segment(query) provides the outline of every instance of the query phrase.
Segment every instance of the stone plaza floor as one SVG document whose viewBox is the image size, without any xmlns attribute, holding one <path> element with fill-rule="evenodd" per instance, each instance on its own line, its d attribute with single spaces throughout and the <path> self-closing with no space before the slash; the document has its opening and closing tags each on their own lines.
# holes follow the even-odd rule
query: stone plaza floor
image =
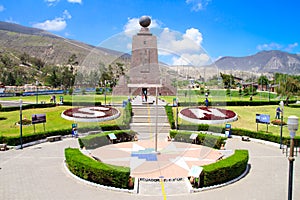
<svg viewBox="0 0 300 200">
<path fill-rule="evenodd" d="M 144 184 L 144 190 L 148 193 L 140 194 L 132 194 L 107 190 L 87 185 L 70 176 L 66 171 L 64 167 L 64 149 L 68 147 L 78 147 L 78 142 L 74 139 L 69 138 L 53 143 L 44 143 L 18 150 L 0 151 L 0 195 L 1 199 L 19 200 L 27 200 L 41 199 L 46 200 L 67 199 L 86 200 L 101 199 L 112 200 L 117 199 L 121 200 L 160 199 L 177 200 L 182 199 L 197 200 L 201 199 L 210 200 L 220 199 L 225 200 L 271 200 L 277 200 L 287 199 L 288 177 L 288 161 L 284 154 L 282 154 L 281 150 L 275 147 L 251 141 L 249 142 L 244 142 L 239 139 L 229 139 L 226 145 L 226 149 L 248 149 L 250 156 L 249 164 L 251 165 L 250 172 L 242 179 L 230 185 L 216 189 L 191 194 L 181 193 L 178 185 L 164 184 L 165 193 L 162 193 L 160 185 Z M 294 163 L 294 181 L 293 200 L 300 200 L 300 192 L 298 188 L 300 187 L 300 160 L 298 156 Z"/>
</svg>

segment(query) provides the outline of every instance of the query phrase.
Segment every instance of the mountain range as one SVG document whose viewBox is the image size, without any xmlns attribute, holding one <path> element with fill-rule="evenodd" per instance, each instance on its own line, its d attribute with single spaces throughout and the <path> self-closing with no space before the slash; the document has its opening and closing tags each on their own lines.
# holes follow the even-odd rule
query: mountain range
<svg viewBox="0 0 300 200">
<path fill-rule="evenodd" d="M 67 62 L 71 55 L 76 54 L 79 66 L 94 66 L 99 64 L 99 62 L 105 63 L 109 63 L 119 58 L 126 65 L 130 65 L 130 55 L 104 48 L 94 46 L 77 41 L 61 37 L 40 29 L 33 28 L 5 22 L 0 22 L 0 53 L 7 52 L 11 54 L 15 57 L 25 52 L 31 56 L 38 58 L 47 64 L 61 65 L 67 63 Z M 215 65 L 221 70 L 228 70 L 249 71 L 259 73 L 272 73 L 277 72 L 291 74 L 300 74 L 300 55 L 294 54 L 276 50 L 270 51 L 262 51 L 250 56 L 240 57 L 234 57 L 226 56 L 215 61 Z"/>
</svg>

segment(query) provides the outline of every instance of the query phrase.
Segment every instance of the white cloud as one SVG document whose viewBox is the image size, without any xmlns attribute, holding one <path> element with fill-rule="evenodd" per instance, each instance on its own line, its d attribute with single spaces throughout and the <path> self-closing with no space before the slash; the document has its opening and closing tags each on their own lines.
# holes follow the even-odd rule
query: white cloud
<svg viewBox="0 0 300 200">
<path fill-rule="evenodd" d="M 298 43 L 296 42 L 292 44 L 287 45 L 289 46 L 284 49 L 287 51 L 293 51 L 294 48 L 298 47 Z"/>
<path fill-rule="evenodd" d="M 38 28 L 49 31 L 60 31 L 65 29 L 67 25 L 66 19 L 71 19 L 72 17 L 68 11 L 66 10 L 65 9 L 61 17 L 57 17 L 54 19 L 50 20 L 46 20 L 46 21 L 34 24 L 33 23 L 33 27 Z"/>
<path fill-rule="evenodd" d="M 124 27 L 124 31 L 127 36 L 130 37 L 131 37 L 137 33 L 141 28 L 141 26 L 139 24 L 139 18 L 128 18 L 128 21 Z M 151 23 L 149 27 L 150 29 L 153 28 L 159 28 L 159 25 L 157 21 L 151 19 Z"/>
<path fill-rule="evenodd" d="M 46 2 L 48 6 L 54 6 L 61 0 L 45 0 L 45 2 Z"/>
<path fill-rule="evenodd" d="M 66 10 L 64 10 L 63 14 L 63 18 L 66 19 L 71 19 L 72 17 L 68 11 Z"/>
<path fill-rule="evenodd" d="M 279 44 L 274 42 L 267 44 L 263 44 L 257 45 L 257 49 L 261 51 L 264 50 L 282 50 L 290 52 L 293 51 L 294 48 L 298 47 L 298 43 L 296 42 L 292 44 L 284 45 Z"/>
<path fill-rule="evenodd" d="M 200 66 L 208 64 L 210 62 L 210 58 L 207 54 L 203 53 L 199 54 L 183 54 L 179 57 L 175 57 L 175 55 L 172 59 L 173 63 L 171 64 L 176 65 L 187 65 Z"/>
<path fill-rule="evenodd" d="M 9 19 L 5 20 L 6 22 L 11 23 L 20 24 L 18 22 L 13 20 L 11 16 Z"/>
<path fill-rule="evenodd" d="M 0 12 L 4 11 L 5 9 L 3 5 L 0 5 Z"/>
<path fill-rule="evenodd" d="M 282 45 L 281 45 L 277 43 L 271 42 L 273 43 L 265 44 L 261 44 L 257 46 L 257 49 L 260 50 L 268 50 L 277 49 L 277 50 L 282 48 Z"/>
<path fill-rule="evenodd" d="M 201 10 L 205 9 L 205 7 L 209 4 L 211 0 L 186 0 L 187 5 L 188 4 L 191 4 L 192 6 L 192 10 L 196 12 L 200 11 Z"/>
<path fill-rule="evenodd" d="M 66 0 L 70 3 L 77 3 L 81 4 L 82 2 L 82 0 Z"/>
<path fill-rule="evenodd" d="M 189 29 L 187 29 L 184 35 L 178 35 L 178 33 L 171 31 L 167 28 L 166 27 L 160 35 L 159 34 L 158 43 L 158 47 L 162 49 L 163 50 L 165 49 L 170 51 L 170 50 L 179 54 L 186 53 L 195 53 L 201 49 L 202 35 L 198 30 L 193 28 Z M 167 50 L 165 53 L 165 51 L 161 53 L 163 54 L 167 54 Z"/>
<path fill-rule="evenodd" d="M 52 20 L 47 20 L 44 22 L 33 24 L 33 27 L 38 28 L 49 31 L 60 31 L 64 29 L 67 25 L 67 24 L 64 18 L 56 18 Z"/>
</svg>

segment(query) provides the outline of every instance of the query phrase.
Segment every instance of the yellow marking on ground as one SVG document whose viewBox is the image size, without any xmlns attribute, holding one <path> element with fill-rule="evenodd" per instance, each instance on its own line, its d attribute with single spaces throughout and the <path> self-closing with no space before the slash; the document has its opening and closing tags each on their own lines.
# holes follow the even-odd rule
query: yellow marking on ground
<svg viewBox="0 0 300 200">
<path fill-rule="evenodd" d="M 161 178 L 160 182 L 162 190 L 162 193 L 164 200 L 166 200 L 166 196 L 165 189 L 164 182 Z"/>
<path fill-rule="evenodd" d="M 150 140 L 154 139 L 153 138 L 152 130 L 152 126 L 150 125 L 151 121 L 151 114 L 149 104 L 147 104 L 148 116 L 148 121 L 150 129 Z"/>
</svg>

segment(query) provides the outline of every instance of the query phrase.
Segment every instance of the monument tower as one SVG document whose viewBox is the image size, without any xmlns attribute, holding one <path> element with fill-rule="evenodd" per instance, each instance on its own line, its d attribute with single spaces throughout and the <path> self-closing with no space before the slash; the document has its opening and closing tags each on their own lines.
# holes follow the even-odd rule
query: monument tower
<svg viewBox="0 0 300 200">
<path fill-rule="evenodd" d="M 141 27 L 140 31 L 132 37 L 132 48 L 131 65 L 128 74 L 128 79 L 125 81 L 124 77 L 120 79 L 118 85 L 114 89 L 115 94 L 131 95 L 146 94 L 155 95 L 155 91 L 157 88 L 159 93 L 163 95 L 175 95 L 175 89 L 171 85 L 167 83 L 169 81 L 164 78 L 161 75 L 158 59 L 157 40 L 156 36 L 151 33 L 148 28 L 151 23 L 151 19 L 147 16 L 140 17 L 139 23 Z"/>
</svg>

